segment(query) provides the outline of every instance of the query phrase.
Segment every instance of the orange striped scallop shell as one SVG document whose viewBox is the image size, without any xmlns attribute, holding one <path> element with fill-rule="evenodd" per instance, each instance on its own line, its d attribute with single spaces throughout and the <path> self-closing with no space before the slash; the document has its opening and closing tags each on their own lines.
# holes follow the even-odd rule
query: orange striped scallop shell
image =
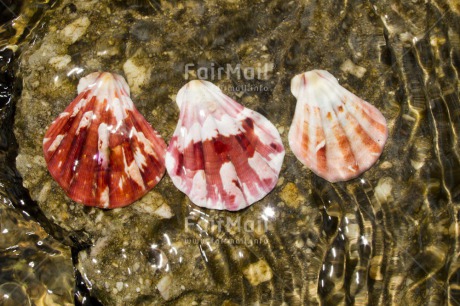
<svg viewBox="0 0 460 306">
<path fill-rule="evenodd" d="M 291 90 L 297 101 L 295 113 L 288 137 L 291 149 L 298 159 L 316 174 L 331 182 L 346 181 L 356 177 L 371 167 L 379 159 L 388 136 L 388 132 L 385 118 L 377 108 L 340 86 L 336 78 L 327 71 L 319 70 L 314 70 L 295 76 L 291 82 Z"/>
</svg>

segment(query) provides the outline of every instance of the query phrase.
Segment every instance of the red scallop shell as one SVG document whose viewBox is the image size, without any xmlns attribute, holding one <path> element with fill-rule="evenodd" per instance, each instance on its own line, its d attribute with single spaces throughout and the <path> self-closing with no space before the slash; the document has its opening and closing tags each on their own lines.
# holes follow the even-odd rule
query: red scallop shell
<svg viewBox="0 0 460 306">
<path fill-rule="evenodd" d="M 180 118 L 176 129 L 170 142 L 166 156 L 166 168 L 176 187 L 189 196 L 192 202 L 200 206 L 208 208 L 233 211 L 242 209 L 265 197 L 276 185 L 282 165 L 285 152 L 279 133 L 273 124 L 259 113 L 244 107 L 224 94 L 219 88 L 210 82 L 196 80 L 188 83 L 179 92 L 176 100 L 180 110 Z"/>
<path fill-rule="evenodd" d="M 89 206 L 104 208 L 115 208 L 129 205 L 144 195 L 160 181 L 165 171 L 164 161 L 166 145 L 162 138 L 136 109 L 130 97 L 129 87 L 122 76 L 105 72 L 95 72 L 81 79 L 78 86 L 78 95 L 64 111 L 52 123 L 46 132 L 43 144 L 44 155 L 49 172 L 71 199 Z"/>
</svg>

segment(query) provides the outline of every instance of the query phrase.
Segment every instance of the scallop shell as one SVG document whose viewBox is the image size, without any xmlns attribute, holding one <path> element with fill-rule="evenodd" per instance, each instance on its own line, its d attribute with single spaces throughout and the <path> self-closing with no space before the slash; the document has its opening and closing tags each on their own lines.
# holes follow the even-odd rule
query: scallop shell
<svg viewBox="0 0 460 306">
<path fill-rule="evenodd" d="M 169 145 L 166 156 L 166 168 L 176 187 L 186 194 L 197 205 L 208 208 L 233 211 L 242 209 L 265 197 L 276 185 L 284 156 L 284 148 L 279 133 L 272 123 L 258 113 L 242 106 L 227 96 L 216 86 L 210 82 L 196 80 L 188 83 L 179 91 L 176 100 L 180 110 L 180 118 L 176 129 Z"/>
<path fill-rule="evenodd" d="M 49 172 L 70 198 L 85 205 L 106 208 L 115 208 L 129 205 L 144 195 L 159 182 L 165 172 L 164 159 L 166 144 L 159 135 L 136 109 L 130 97 L 129 87 L 122 76 L 105 72 L 95 72 L 81 79 L 78 86 L 78 95 L 64 111 L 52 123 L 46 133 L 43 143 L 44 154 Z"/>
<path fill-rule="evenodd" d="M 388 134 L 385 118 L 377 108 L 340 86 L 336 78 L 325 70 L 314 70 L 295 76 L 291 82 L 291 90 L 297 101 L 295 113 L 288 137 L 291 149 L 298 159 L 316 174 L 331 182 L 345 181 L 356 177 L 371 167 L 379 158 L 383 150 Z"/>
</svg>

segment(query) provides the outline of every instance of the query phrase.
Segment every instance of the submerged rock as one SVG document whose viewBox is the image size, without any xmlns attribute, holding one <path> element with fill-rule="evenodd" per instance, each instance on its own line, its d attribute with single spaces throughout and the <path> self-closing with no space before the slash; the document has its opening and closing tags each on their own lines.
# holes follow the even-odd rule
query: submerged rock
<svg viewBox="0 0 460 306">
<path fill-rule="evenodd" d="M 1 221 L 0 244 L 1 253 L 0 258 L 1 265 L 0 270 L 0 305 L 29 305 L 33 304 L 40 305 L 73 305 L 74 283 L 74 274 L 70 252 L 70 248 L 63 245 L 43 230 L 38 223 L 27 219 L 17 210 L 13 208 L 6 198 L 0 195 L 0 217 Z"/>
<path fill-rule="evenodd" d="M 252 264 L 251 264 L 243 270 L 243 273 L 246 278 L 250 283 L 251 285 L 256 286 L 260 284 L 261 283 L 266 282 L 272 279 L 273 275 L 273 273 L 270 267 L 265 260 L 261 260 L 257 262 Z"/>
</svg>

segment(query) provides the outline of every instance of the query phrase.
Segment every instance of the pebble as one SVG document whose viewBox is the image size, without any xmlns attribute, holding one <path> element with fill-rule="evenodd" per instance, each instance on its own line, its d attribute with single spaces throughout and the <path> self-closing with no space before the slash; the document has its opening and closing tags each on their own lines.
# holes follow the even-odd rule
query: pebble
<svg viewBox="0 0 460 306">
<path fill-rule="evenodd" d="M 60 32 L 62 35 L 62 39 L 69 44 L 72 44 L 79 40 L 82 36 L 86 34 L 87 29 L 91 23 L 87 16 L 83 16 L 74 21 L 68 25 Z"/>
<path fill-rule="evenodd" d="M 265 260 L 259 260 L 258 262 L 251 264 L 248 266 L 243 270 L 243 274 L 247 280 L 251 283 L 252 286 L 256 286 L 260 284 L 261 283 L 266 282 L 272 279 L 273 275 L 271 268 Z"/>
<path fill-rule="evenodd" d="M 358 78 L 362 78 L 366 72 L 367 70 L 363 67 L 356 65 L 349 59 L 348 59 L 341 65 L 340 69 L 344 72 L 351 74 Z"/>
</svg>

